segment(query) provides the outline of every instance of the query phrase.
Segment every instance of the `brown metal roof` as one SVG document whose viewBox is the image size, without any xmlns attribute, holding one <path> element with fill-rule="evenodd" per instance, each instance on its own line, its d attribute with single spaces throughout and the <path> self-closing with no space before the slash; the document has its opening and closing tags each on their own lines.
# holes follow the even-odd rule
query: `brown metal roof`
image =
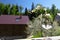
<svg viewBox="0 0 60 40">
<path fill-rule="evenodd" d="M 29 20 L 28 16 L 22 16 L 22 18 L 18 20 L 18 18 L 21 16 L 9 15 L 1 15 L 0 18 L 0 24 L 28 24 Z"/>
</svg>

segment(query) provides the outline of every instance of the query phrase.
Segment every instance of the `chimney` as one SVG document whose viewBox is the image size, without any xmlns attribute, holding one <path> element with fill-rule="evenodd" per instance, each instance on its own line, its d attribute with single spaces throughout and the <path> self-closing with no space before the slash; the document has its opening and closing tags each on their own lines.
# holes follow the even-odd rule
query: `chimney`
<svg viewBox="0 0 60 40">
<path fill-rule="evenodd" d="M 21 19 L 22 18 L 22 14 L 21 13 L 19 18 Z"/>
</svg>

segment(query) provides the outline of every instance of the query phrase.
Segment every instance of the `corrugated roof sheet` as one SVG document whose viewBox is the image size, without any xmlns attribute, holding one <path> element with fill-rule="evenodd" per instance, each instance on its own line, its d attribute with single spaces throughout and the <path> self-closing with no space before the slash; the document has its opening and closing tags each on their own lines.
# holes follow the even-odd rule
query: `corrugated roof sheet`
<svg viewBox="0 0 60 40">
<path fill-rule="evenodd" d="M 19 18 L 21 16 L 9 15 L 1 15 L 0 18 L 0 24 L 28 24 L 29 23 L 29 19 L 28 16 L 22 16 L 21 20 L 20 18 L 19 21 L 16 21 L 16 18 Z"/>
</svg>

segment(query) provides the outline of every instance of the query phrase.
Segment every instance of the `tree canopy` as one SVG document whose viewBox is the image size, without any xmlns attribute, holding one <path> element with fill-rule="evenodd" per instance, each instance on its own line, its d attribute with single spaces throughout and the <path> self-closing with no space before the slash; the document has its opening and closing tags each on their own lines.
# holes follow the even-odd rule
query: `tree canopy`
<svg viewBox="0 0 60 40">
<path fill-rule="evenodd" d="M 4 15 L 19 15 L 23 13 L 23 6 L 19 5 L 21 6 L 16 5 L 12 4 L 14 5 L 8 4 L 6 4 L 0 3 L 0 16 L 1 14 Z M 30 17 L 37 17 L 41 14 L 45 14 L 45 10 L 44 9 L 45 7 L 40 4 L 37 4 L 35 7 L 34 4 L 32 1 L 31 9 L 28 9 L 26 6 L 25 11 L 24 13 L 26 13 L 22 15 L 28 15 Z M 50 10 L 47 6 L 46 10 L 47 8 L 46 12 L 51 14 L 53 18 L 54 19 L 58 11 L 60 14 L 60 10 L 55 8 L 57 7 L 53 4 L 52 5 L 51 9 Z M 30 10 L 30 11 L 29 12 L 29 10 Z M 32 13 L 32 11 L 33 11 L 33 12 Z"/>
</svg>

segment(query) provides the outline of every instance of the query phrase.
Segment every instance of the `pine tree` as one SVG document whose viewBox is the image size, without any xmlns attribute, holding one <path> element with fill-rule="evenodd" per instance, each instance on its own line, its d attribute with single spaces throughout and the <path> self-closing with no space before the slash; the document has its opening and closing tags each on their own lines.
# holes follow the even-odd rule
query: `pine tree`
<svg viewBox="0 0 60 40">
<path fill-rule="evenodd" d="M 25 10 L 25 15 L 28 15 L 28 11 L 26 7 Z"/>
<path fill-rule="evenodd" d="M 34 8 L 34 3 L 32 1 L 32 6 L 31 10 L 35 9 Z"/>
</svg>

